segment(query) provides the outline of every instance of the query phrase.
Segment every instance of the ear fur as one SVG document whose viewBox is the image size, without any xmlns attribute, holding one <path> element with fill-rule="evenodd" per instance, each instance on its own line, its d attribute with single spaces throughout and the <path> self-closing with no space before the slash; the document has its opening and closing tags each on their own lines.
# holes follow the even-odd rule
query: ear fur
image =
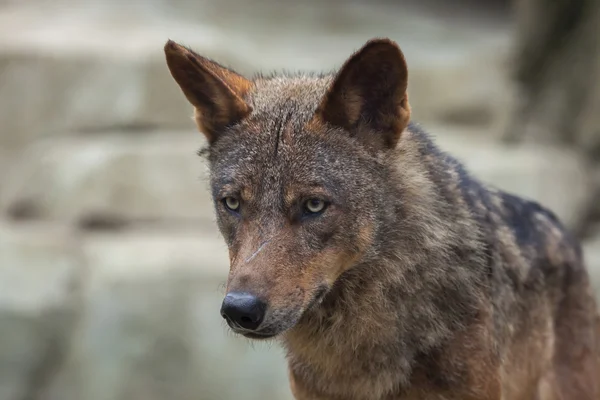
<svg viewBox="0 0 600 400">
<path fill-rule="evenodd" d="M 207 137 L 209 143 L 213 143 L 223 129 L 229 125 L 237 123 L 248 115 L 253 110 L 243 99 L 252 86 L 252 82 L 240 75 L 212 61 L 173 41 L 169 40 L 164 47 L 167 65 L 173 77 L 190 103 L 194 106 L 196 122 L 200 131 Z"/>
<path fill-rule="evenodd" d="M 404 56 L 397 44 L 388 39 L 374 39 L 369 41 L 348 59 L 339 71 L 317 110 L 317 114 L 322 121 L 345 129 L 357 134 L 377 147 L 392 148 L 397 144 L 401 134 L 409 123 L 411 110 L 408 101 L 407 89 L 408 81 L 408 70 Z"/>
</svg>

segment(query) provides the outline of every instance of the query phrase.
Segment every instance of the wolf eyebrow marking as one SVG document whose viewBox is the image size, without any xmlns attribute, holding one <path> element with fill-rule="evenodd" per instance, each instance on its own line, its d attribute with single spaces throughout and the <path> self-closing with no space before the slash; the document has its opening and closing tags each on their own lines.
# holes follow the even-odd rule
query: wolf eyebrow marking
<svg viewBox="0 0 600 400">
<path fill-rule="evenodd" d="M 265 241 L 264 241 L 254 253 L 244 261 L 247 263 L 249 262 L 257 256 L 260 251 L 264 248 L 264 246 L 268 244 L 271 240 L 270 239 Z"/>
</svg>

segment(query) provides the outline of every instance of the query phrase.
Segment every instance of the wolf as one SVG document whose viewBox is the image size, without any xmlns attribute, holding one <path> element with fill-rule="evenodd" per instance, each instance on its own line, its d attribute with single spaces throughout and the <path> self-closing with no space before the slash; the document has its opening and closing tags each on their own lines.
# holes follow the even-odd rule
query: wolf
<svg viewBox="0 0 600 400">
<path fill-rule="evenodd" d="M 400 400 L 411 399 L 516 400 L 600 400 L 600 325 L 596 302 L 579 243 L 552 212 L 537 203 L 503 191 L 477 179 L 458 160 L 440 149 L 423 129 L 410 118 L 407 62 L 398 44 L 388 38 L 373 38 L 352 54 L 336 72 L 324 74 L 305 73 L 260 75 L 248 78 L 169 39 L 164 48 L 168 70 L 194 110 L 194 120 L 208 142 L 202 154 L 207 157 L 217 225 L 229 249 L 230 269 L 220 313 L 234 332 L 254 340 L 276 339 L 286 350 L 291 391 L 297 400 Z"/>
</svg>

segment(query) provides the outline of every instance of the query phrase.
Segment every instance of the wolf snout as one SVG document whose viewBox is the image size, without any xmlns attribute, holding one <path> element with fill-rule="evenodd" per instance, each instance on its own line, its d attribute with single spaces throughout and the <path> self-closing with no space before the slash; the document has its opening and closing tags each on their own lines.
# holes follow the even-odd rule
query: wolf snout
<svg viewBox="0 0 600 400">
<path fill-rule="evenodd" d="M 231 292 L 226 295 L 221 308 L 221 315 L 233 325 L 242 329 L 250 331 L 256 330 L 260 325 L 264 319 L 266 310 L 266 303 L 261 300 L 257 297 L 249 293 Z"/>
</svg>

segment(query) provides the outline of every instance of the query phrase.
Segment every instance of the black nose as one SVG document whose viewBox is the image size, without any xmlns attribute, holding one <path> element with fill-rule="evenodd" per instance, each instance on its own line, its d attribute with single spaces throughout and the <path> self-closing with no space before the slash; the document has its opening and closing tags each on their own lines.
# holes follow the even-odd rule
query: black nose
<svg viewBox="0 0 600 400">
<path fill-rule="evenodd" d="M 232 292 L 227 294 L 222 304 L 221 311 L 222 316 L 242 328 L 249 330 L 256 330 L 264 319 L 266 307 L 266 304 L 255 296 L 247 293 Z"/>
</svg>

